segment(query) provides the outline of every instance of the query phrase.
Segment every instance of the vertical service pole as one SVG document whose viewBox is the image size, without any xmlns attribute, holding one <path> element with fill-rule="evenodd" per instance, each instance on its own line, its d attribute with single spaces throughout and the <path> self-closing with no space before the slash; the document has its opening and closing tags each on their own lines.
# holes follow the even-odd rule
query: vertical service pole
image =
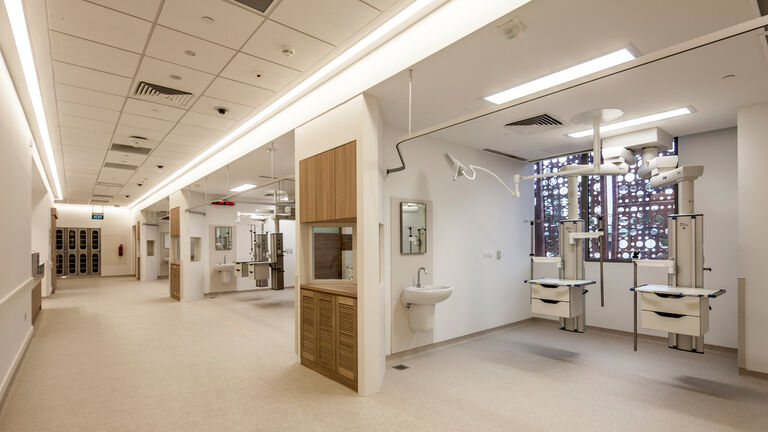
<svg viewBox="0 0 768 432">
<path fill-rule="evenodd" d="M 633 287 L 634 285 L 633 293 L 634 301 L 633 305 L 634 325 L 633 337 L 634 345 L 634 351 L 637 351 L 637 339 L 638 335 L 637 330 L 637 290 L 636 292 L 637 286 L 637 263 L 633 260 Z"/>
<path fill-rule="evenodd" d="M 533 258 L 535 255 L 535 229 L 534 225 L 535 221 L 531 219 L 530 224 L 531 241 L 530 252 L 530 279 L 534 279 L 534 262 Z"/>
<path fill-rule="evenodd" d="M 604 257 L 605 253 L 604 246 L 605 233 L 604 226 L 604 220 L 602 215 L 598 215 L 598 222 L 599 230 L 604 234 L 599 237 L 600 263 L 600 291 L 601 307 L 604 307 Z"/>
</svg>

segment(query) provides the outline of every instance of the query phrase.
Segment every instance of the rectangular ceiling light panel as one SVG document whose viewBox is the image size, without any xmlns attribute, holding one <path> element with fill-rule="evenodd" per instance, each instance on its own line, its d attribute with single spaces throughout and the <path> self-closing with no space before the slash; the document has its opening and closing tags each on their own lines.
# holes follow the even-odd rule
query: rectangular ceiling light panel
<svg viewBox="0 0 768 432">
<path fill-rule="evenodd" d="M 695 111 L 690 107 L 683 107 L 672 110 L 648 115 L 629 120 L 619 122 L 606 125 L 600 127 L 600 134 L 604 133 L 636 126 L 663 120 L 693 113 Z M 569 137 L 574 138 L 581 138 L 593 135 L 593 129 L 589 129 L 568 134 Z"/>
<path fill-rule="evenodd" d="M 229 192 L 242 192 L 256 187 L 256 185 L 248 184 L 244 184 L 229 190 L 231 191 Z"/>
<path fill-rule="evenodd" d="M 490 102 L 497 104 L 502 104 L 571 81 L 581 78 L 586 76 L 632 60 L 636 58 L 629 49 L 625 48 L 611 53 L 568 68 L 519 85 L 487 97 L 484 99 Z"/>
</svg>

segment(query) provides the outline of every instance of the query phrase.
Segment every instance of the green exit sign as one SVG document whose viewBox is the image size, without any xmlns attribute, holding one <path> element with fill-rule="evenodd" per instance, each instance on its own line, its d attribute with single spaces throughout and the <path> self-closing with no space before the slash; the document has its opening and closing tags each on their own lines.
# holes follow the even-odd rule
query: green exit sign
<svg viewBox="0 0 768 432">
<path fill-rule="evenodd" d="M 97 220 L 102 220 L 104 219 L 104 215 L 102 214 L 92 214 L 92 219 Z"/>
</svg>

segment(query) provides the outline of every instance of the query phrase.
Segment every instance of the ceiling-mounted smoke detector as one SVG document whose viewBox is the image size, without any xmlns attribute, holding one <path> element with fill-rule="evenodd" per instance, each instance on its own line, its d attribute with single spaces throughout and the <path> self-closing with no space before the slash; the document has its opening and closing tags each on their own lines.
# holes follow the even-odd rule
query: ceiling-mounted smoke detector
<svg viewBox="0 0 768 432">
<path fill-rule="evenodd" d="M 193 94 L 188 92 L 142 81 L 138 85 L 134 94 L 142 99 L 180 107 L 185 107 L 193 99 Z"/>
<path fill-rule="evenodd" d="M 563 126 L 563 123 L 551 115 L 544 113 L 528 118 L 509 123 L 504 127 L 519 134 L 526 135 L 541 133 Z"/>
</svg>

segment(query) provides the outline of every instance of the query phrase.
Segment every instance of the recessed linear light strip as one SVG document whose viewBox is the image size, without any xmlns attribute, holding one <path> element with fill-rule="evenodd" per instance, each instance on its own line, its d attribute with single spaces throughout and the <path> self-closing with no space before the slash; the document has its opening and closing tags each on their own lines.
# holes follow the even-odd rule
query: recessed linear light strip
<svg viewBox="0 0 768 432">
<path fill-rule="evenodd" d="M 652 114 L 624 121 L 603 126 L 600 127 L 600 132 L 604 133 L 635 126 L 685 115 L 692 114 L 694 111 L 692 107 L 683 107 L 663 112 Z M 567 134 L 570 138 L 581 138 L 593 135 L 593 129 L 589 129 Z"/>
<path fill-rule="evenodd" d="M 242 192 L 251 189 L 256 188 L 256 185 L 248 184 L 244 184 L 237 187 L 233 188 L 228 191 L 233 192 Z"/>
<path fill-rule="evenodd" d="M 490 102 L 497 104 L 501 104 L 583 77 L 618 65 L 635 59 L 637 57 L 627 48 L 622 49 L 551 74 L 542 77 L 511 88 L 487 97 L 484 99 Z"/>
<path fill-rule="evenodd" d="M 62 191 L 47 122 L 37 74 L 23 8 L 22 0 L 4 0 L 5 7 L 8 15 L 12 32 L 16 45 L 16 49 L 19 56 L 25 80 L 30 97 L 49 168 L 54 182 L 56 199 L 63 199 Z"/>
<path fill-rule="evenodd" d="M 140 197 L 128 207 L 132 208 L 145 199 L 204 160 L 217 151 L 251 129 L 258 123 L 284 106 L 288 102 L 312 86 L 328 76 L 337 68 L 373 44 L 401 24 L 437 0 L 417 0 L 400 12 L 314 73 L 264 109 L 252 117 L 245 123 L 207 149 L 177 171 Z"/>
</svg>

